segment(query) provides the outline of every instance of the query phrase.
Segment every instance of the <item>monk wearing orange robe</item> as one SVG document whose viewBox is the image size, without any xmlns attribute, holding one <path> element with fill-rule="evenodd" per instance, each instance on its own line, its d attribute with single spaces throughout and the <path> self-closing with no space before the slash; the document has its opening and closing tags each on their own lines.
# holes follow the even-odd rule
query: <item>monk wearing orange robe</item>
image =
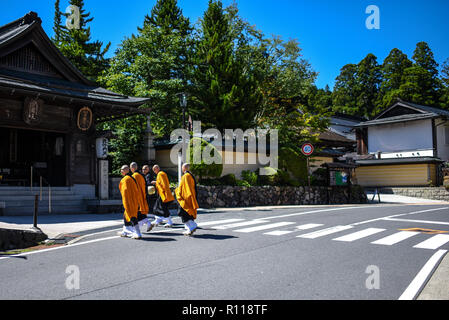
<svg viewBox="0 0 449 320">
<path fill-rule="evenodd" d="M 153 209 L 153 213 L 155 216 L 155 220 L 148 227 L 147 232 L 151 231 L 155 226 L 157 226 L 164 221 L 168 221 L 165 227 L 172 227 L 173 223 L 170 216 L 169 205 L 174 202 L 175 199 L 171 191 L 168 177 L 166 173 L 162 171 L 158 165 L 153 166 L 153 172 L 157 175 L 156 181 L 151 182 L 154 184 L 158 194 L 158 197 L 155 204 Z"/>
<path fill-rule="evenodd" d="M 137 183 L 138 189 L 138 195 L 139 209 L 137 218 L 139 223 L 139 227 L 141 227 L 145 224 L 149 224 L 148 217 L 149 209 L 147 199 L 147 193 L 148 193 L 144 176 L 138 172 L 138 164 L 134 162 L 130 164 L 130 168 L 132 173 L 132 177 L 134 178 Z"/>
<path fill-rule="evenodd" d="M 183 223 L 185 224 L 186 231 L 183 235 L 190 236 L 197 230 L 198 226 L 195 221 L 197 217 L 197 210 L 199 207 L 197 200 L 196 180 L 193 175 L 189 170 L 190 168 L 189 164 L 184 164 L 182 168 L 183 174 L 180 185 L 175 191 L 178 203 L 179 203 L 178 214 L 181 218 Z"/>
<path fill-rule="evenodd" d="M 121 169 L 121 173 L 123 177 L 119 184 L 119 188 L 122 198 L 123 207 L 125 208 L 124 217 L 124 225 L 123 230 L 120 234 L 120 236 L 125 237 L 129 237 L 135 239 L 139 239 L 142 237 L 140 231 L 137 218 L 138 216 L 139 205 L 138 198 L 138 191 L 137 184 L 133 177 L 130 175 L 130 171 L 129 167 L 125 165 Z"/>
</svg>

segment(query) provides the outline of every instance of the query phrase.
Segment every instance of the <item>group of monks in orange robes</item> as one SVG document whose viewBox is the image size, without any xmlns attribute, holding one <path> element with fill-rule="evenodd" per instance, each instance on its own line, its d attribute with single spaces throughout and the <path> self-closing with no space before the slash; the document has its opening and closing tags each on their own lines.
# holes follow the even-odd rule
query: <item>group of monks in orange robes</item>
<svg viewBox="0 0 449 320">
<path fill-rule="evenodd" d="M 165 220 L 167 221 L 166 227 L 172 227 L 173 223 L 170 216 L 169 207 L 175 200 L 170 188 L 169 180 L 167 174 L 161 170 L 158 165 L 153 166 L 153 171 L 157 176 L 155 181 L 148 181 L 145 176 L 138 172 L 138 165 L 132 162 L 130 166 L 124 165 L 121 169 L 121 173 L 123 177 L 119 185 L 124 210 L 124 226 L 120 236 L 136 239 L 142 239 L 141 228 L 146 224 L 148 233 L 155 227 L 159 225 Z M 196 231 L 198 227 L 196 223 L 198 205 L 197 198 L 197 185 L 194 175 L 189 171 L 190 167 L 188 163 L 182 166 L 183 175 L 180 183 L 178 187 L 175 191 L 176 198 L 178 205 L 178 214 L 185 226 L 184 235 L 190 236 Z M 148 201 L 149 197 L 148 191 L 150 186 L 154 186 L 157 197 L 155 204 L 150 206 Z M 155 218 L 154 221 L 150 221 L 149 217 L 150 209 Z"/>
</svg>

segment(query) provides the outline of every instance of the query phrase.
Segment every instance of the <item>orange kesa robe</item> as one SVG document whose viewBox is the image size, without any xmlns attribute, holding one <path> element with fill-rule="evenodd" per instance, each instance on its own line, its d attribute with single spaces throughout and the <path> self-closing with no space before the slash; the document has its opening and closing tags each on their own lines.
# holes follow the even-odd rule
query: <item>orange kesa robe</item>
<svg viewBox="0 0 449 320">
<path fill-rule="evenodd" d="M 122 198 L 122 202 L 125 209 L 124 215 L 126 222 L 130 222 L 132 217 L 137 219 L 139 207 L 138 196 L 138 192 L 137 185 L 133 178 L 128 175 L 125 175 L 120 182 L 119 187 L 121 194 Z"/>
<path fill-rule="evenodd" d="M 167 174 L 163 171 L 159 171 L 156 181 L 156 188 L 160 197 L 161 197 L 163 203 L 174 201 L 175 199 L 170 189 L 170 186 Z"/>
<path fill-rule="evenodd" d="M 146 197 L 146 184 L 145 179 L 140 173 L 136 172 L 132 175 L 136 181 L 138 185 L 138 195 L 139 209 L 141 213 L 145 215 L 148 214 L 149 210 L 148 203 Z"/>
<path fill-rule="evenodd" d="M 191 216 L 195 219 L 197 218 L 197 210 L 199 207 L 196 196 L 195 183 L 194 179 L 190 173 L 185 173 L 182 178 L 179 187 L 175 191 L 177 199 L 181 207 Z"/>
</svg>

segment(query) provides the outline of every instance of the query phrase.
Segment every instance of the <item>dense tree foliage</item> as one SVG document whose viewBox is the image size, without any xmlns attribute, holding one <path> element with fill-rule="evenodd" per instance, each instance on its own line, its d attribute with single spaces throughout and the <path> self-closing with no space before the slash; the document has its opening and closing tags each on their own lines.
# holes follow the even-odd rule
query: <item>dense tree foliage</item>
<svg viewBox="0 0 449 320">
<path fill-rule="evenodd" d="M 69 19 L 74 12 L 70 13 L 62 13 L 60 10 L 60 1 L 56 0 L 55 5 L 54 32 L 53 41 L 65 57 L 67 57 L 72 63 L 77 68 L 88 78 L 92 81 L 96 81 L 103 71 L 107 69 L 108 65 L 108 60 L 105 56 L 109 49 L 110 43 L 105 45 L 100 41 L 91 41 L 91 30 L 88 25 L 95 19 L 89 15 L 91 14 L 84 9 L 84 0 L 70 0 L 69 5 L 79 8 L 79 27 L 69 29 L 65 24 L 62 24 L 62 15 Z"/>
</svg>

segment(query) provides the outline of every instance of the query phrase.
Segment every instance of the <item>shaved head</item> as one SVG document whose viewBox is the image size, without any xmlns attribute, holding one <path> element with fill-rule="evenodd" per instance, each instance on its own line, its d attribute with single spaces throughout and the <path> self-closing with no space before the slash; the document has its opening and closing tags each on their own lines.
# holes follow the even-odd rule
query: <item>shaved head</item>
<svg viewBox="0 0 449 320">
<path fill-rule="evenodd" d="M 154 165 L 153 167 L 153 171 L 157 174 L 160 170 L 160 167 L 158 165 Z"/>
<path fill-rule="evenodd" d="M 137 171 L 138 167 L 138 164 L 136 162 L 132 162 L 130 165 L 130 169 L 134 172 Z"/>
<path fill-rule="evenodd" d="M 122 166 L 120 172 L 121 170 L 122 175 L 124 175 L 128 174 L 130 169 L 128 165 L 124 165 Z"/>
<path fill-rule="evenodd" d="M 182 170 L 184 172 L 185 174 L 185 172 L 190 170 L 190 164 L 186 163 L 184 165 L 183 163 Z"/>
</svg>

